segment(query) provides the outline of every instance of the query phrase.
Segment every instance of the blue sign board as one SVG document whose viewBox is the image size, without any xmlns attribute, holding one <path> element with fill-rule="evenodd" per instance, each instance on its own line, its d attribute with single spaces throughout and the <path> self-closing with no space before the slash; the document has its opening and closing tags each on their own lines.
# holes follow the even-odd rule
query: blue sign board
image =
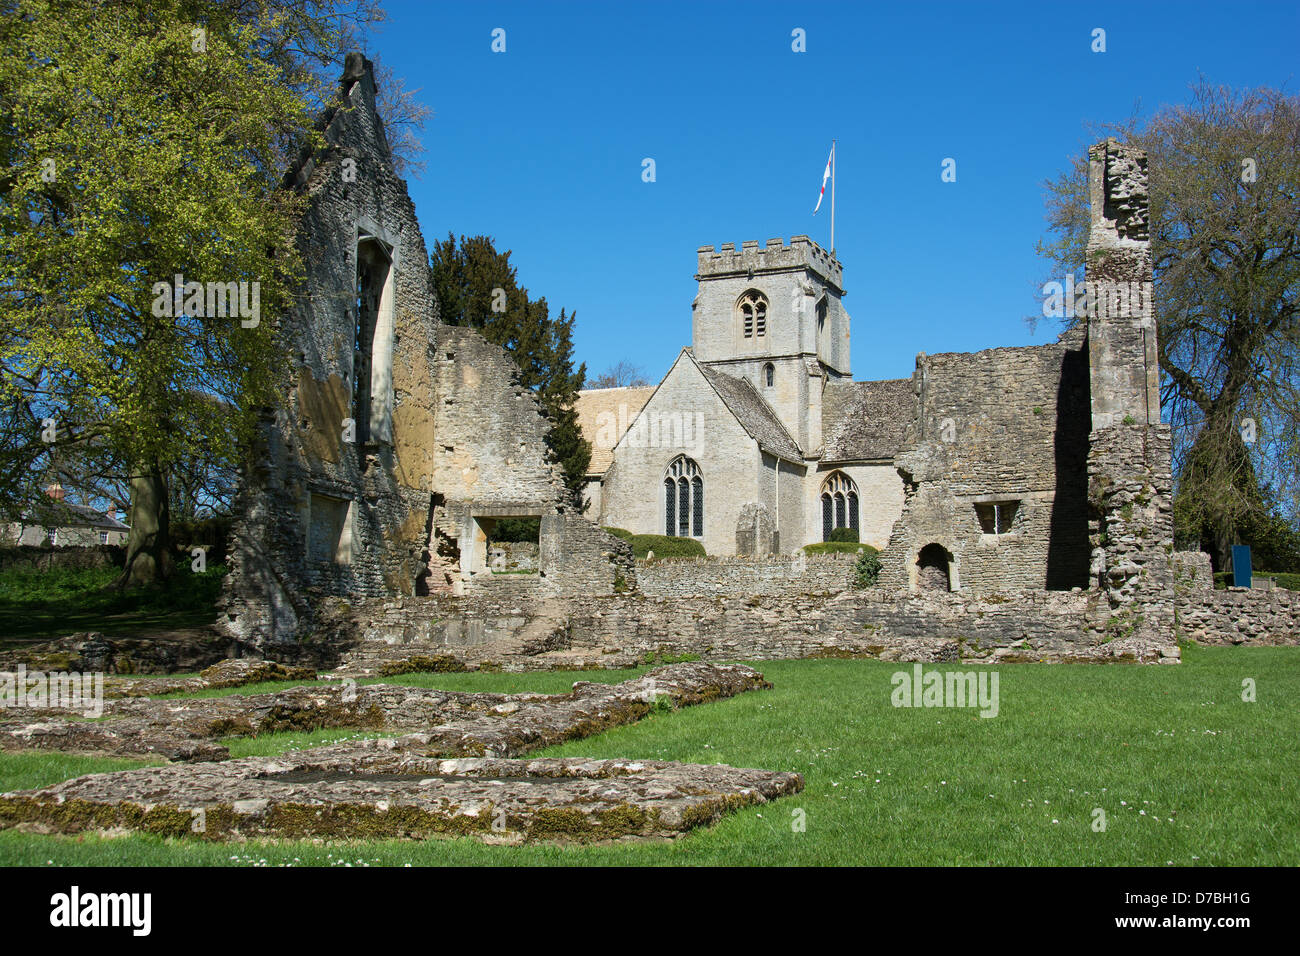
<svg viewBox="0 0 1300 956">
<path fill-rule="evenodd" d="M 1233 586 L 1248 588 L 1252 587 L 1251 548 L 1246 545 L 1233 545 L 1232 550 L 1232 560 Z"/>
</svg>

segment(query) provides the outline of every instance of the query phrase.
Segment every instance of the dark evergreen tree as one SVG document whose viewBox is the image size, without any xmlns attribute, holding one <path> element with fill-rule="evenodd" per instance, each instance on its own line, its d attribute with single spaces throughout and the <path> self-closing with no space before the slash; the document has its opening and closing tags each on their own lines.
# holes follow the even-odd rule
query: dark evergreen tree
<svg viewBox="0 0 1300 956">
<path fill-rule="evenodd" d="M 488 340 L 507 349 L 521 369 L 521 383 L 535 392 L 551 423 L 546 442 L 564 470 L 565 485 L 576 494 L 584 479 L 591 455 L 591 445 L 582 437 L 575 409 L 578 391 L 585 386 L 586 365 L 574 367 L 572 334 L 575 317 L 562 309 L 558 318 L 551 318 L 546 298 L 530 299 L 527 289 L 519 285 L 515 268 L 509 261 L 510 252 L 498 253 L 490 236 L 461 237 L 459 243 L 451 233 L 446 240 L 433 242 L 430 256 L 434 287 L 442 323 L 477 328 Z"/>
</svg>

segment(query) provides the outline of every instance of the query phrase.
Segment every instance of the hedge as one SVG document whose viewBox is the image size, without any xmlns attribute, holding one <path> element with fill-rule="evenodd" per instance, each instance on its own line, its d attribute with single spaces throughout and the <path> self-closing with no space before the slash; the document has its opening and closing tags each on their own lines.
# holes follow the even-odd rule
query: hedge
<svg viewBox="0 0 1300 956">
<path fill-rule="evenodd" d="M 822 554 L 833 553 L 854 554 L 863 549 L 875 551 L 870 546 L 852 542 L 832 542 L 822 542 L 805 545 L 802 550 L 807 554 Z"/>
<path fill-rule="evenodd" d="M 655 558 L 702 557 L 707 556 L 703 545 L 697 540 L 690 538 L 648 534 L 646 535 L 632 535 L 629 540 L 636 558 L 645 558 L 648 552 L 653 551 Z"/>
</svg>

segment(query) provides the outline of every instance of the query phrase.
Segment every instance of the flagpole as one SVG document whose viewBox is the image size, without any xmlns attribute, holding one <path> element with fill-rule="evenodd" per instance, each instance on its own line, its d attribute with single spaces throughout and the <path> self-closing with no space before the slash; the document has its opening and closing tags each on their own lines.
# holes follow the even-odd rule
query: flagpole
<svg viewBox="0 0 1300 956">
<path fill-rule="evenodd" d="M 833 256 L 835 249 L 834 231 L 835 223 L 835 182 L 836 142 L 833 138 L 831 161 L 832 168 L 831 173 L 832 196 L 831 215 L 831 250 Z"/>
</svg>

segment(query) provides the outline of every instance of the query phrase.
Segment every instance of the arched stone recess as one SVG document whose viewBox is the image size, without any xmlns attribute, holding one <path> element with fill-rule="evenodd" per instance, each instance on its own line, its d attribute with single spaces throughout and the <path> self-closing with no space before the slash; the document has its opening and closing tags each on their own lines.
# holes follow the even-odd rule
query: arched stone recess
<svg viewBox="0 0 1300 956">
<path fill-rule="evenodd" d="M 958 562 L 949 549 L 936 542 L 932 542 L 919 549 L 914 563 L 912 589 L 927 592 L 952 592 L 960 589 L 959 571 Z"/>
</svg>

